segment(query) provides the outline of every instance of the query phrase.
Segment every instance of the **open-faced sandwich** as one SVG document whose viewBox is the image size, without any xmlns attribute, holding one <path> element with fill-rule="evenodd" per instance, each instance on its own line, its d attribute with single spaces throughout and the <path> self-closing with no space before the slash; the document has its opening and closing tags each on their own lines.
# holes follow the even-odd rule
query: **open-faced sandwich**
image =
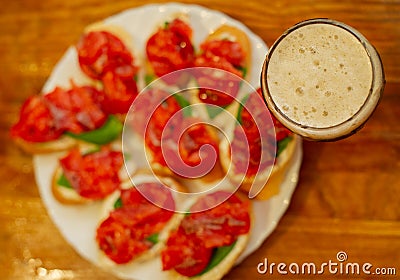
<svg viewBox="0 0 400 280">
<path fill-rule="evenodd" d="M 133 118 L 128 121 L 141 136 L 144 143 L 144 149 L 151 168 L 157 174 L 163 176 L 173 176 L 179 180 L 183 179 L 197 179 L 194 181 L 205 183 L 216 180 L 223 175 L 222 170 L 219 164 L 219 149 L 218 144 L 219 140 L 216 129 L 195 116 L 193 111 L 184 95 L 176 93 L 170 94 L 162 89 L 154 88 L 150 88 L 139 97 L 133 108 Z"/>
<path fill-rule="evenodd" d="M 136 61 L 130 35 L 121 28 L 117 26 L 105 24 L 101 22 L 89 26 L 81 37 L 76 46 L 79 64 L 82 71 L 91 78 L 101 82 L 103 89 L 102 93 L 99 97 L 99 101 L 104 111 L 111 114 L 126 114 L 138 93 L 137 76 L 139 67 L 136 65 Z"/>
<path fill-rule="evenodd" d="M 146 84 L 148 84 L 155 79 L 178 70 L 184 69 L 193 66 L 194 54 L 194 48 L 192 42 L 192 29 L 185 14 L 180 14 L 169 20 L 168 18 L 148 39 L 146 45 L 146 55 L 147 59 L 146 66 Z M 185 85 L 189 78 L 185 75 L 175 75 L 164 80 L 167 84 Z"/>
<path fill-rule="evenodd" d="M 52 185 L 52 192 L 55 198 L 60 202 L 64 204 L 80 204 L 87 203 L 104 199 L 121 187 L 122 180 L 126 180 L 127 176 L 123 162 L 123 154 L 116 146 L 115 148 L 110 145 L 103 146 L 89 145 L 85 145 L 72 149 L 59 159 L 59 164 L 56 168 L 53 176 Z"/>
<path fill-rule="evenodd" d="M 252 216 L 250 201 L 245 198 L 241 198 L 238 194 L 234 194 L 225 200 L 231 193 L 227 193 L 227 191 L 218 191 L 213 193 L 205 195 L 196 201 L 181 221 L 179 226 L 171 233 L 161 254 L 163 270 L 168 272 L 171 279 L 211 279 L 215 280 L 220 279 L 231 269 L 238 257 L 246 247 L 249 237 Z"/>
<path fill-rule="evenodd" d="M 122 122 L 118 119 L 126 114 L 138 93 L 136 78 L 138 68 L 135 64 L 135 59 L 131 47 L 128 47 L 129 37 L 122 29 L 115 26 L 108 26 L 100 23 L 90 26 L 82 36 L 76 46 L 78 60 L 80 69 L 94 81 L 89 85 L 76 85 L 72 79 L 70 88 L 63 88 L 57 85 L 51 91 L 29 97 L 21 108 L 19 119 L 11 129 L 11 136 L 16 143 L 29 153 L 48 153 L 69 149 L 77 144 L 77 141 L 83 141 L 99 144 L 105 144 L 116 139 L 122 133 Z"/>
<path fill-rule="evenodd" d="M 279 192 L 279 187 L 282 181 L 294 154 L 296 143 L 299 139 L 275 119 L 272 115 L 268 113 L 267 108 L 260 95 L 260 88 L 257 91 L 249 94 L 245 99 L 239 108 L 237 115 L 238 124 L 234 127 L 231 139 L 224 139 L 220 142 L 221 162 L 231 181 L 241 185 L 241 190 L 248 192 L 254 186 L 255 190 L 261 190 L 256 197 L 258 199 L 267 199 Z M 272 119 L 272 123 L 270 120 L 270 115 Z"/>
<path fill-rule="evenodd" d="M 251 45 L 246 33 L 240 29 L 229 25 L 222 25 L 207 37 L 200 46 L 200 52 L 196 57 L 194 63 L 194 67 L 206 67 L 206 69 L 200 69 L 196 71 L 196 80 L 199 90 L 194 99 L 195 103 L 201 102 L 224 108 L 224 109 L 233 103 L 239 91 L 242 80 L 248 78 L 251 60 Z M 213 110 L 211 106 L 207 107 L 208 115 L 212 118 L 219 113 L 218 107 Z M 214 71 L 211 69 L 218 69 L 223 71 Z"/>
<path fill-rule="evenodd" d="M 32 96 L 26 100 L 21 109 L 18 122 L 11 129 L 11 136 L 19 146 L 29 153 L 48 153 L 70 149 L 80 141 L 84 141 L 99 144 L 104 144 L 112 141 L 118 137 L 122 130 L 122 123 L 115 117 L 104 112 L 98 100 L 98 96 L 102 93 L 93 86 L 77 86 L 72 83 L 72 87 L 68 89 L 57 87 L 52 91 L 43 95 L 36 95 Z"/>
<path fill-rule="evenodd" d="M 182 186 L 170 178 L 157 178 L 149 174 L 144 173 L 142 174 L 137 174 L 132 178 L 133 186 L 131 182 L 124 183 L 122 188 L 116 192 L 105 201 L 104 206 L 104 212 L 96 231 L 96 240 L 99 250 L 99 260 L 101 265 L 106 265 L 110 266 L 119 265 L 134 265 L 152 258 L 159 254 L 164 245 L 172 229 L 178 225 L 184 215 L 173 211 L 178 210 L 178 202 L 171 190 L 183 191 Z"/>
</svg>

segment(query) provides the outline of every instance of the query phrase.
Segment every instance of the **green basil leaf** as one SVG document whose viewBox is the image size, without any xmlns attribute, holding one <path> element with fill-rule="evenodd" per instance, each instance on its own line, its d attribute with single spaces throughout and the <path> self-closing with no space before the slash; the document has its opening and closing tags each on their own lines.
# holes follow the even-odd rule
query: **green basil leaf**
<svg viewBox="0 0 400 280">
<path fill-rule="evenodd" d="M 231 252 L 234 247 L 236 243 L 236 241 L 230 245 L 226 246 L 219 247 L 214 249 L 211 259 L 207 266 L 200 274 L 196 275 L 197 276 L 201 275 L 209 271 L 215 267 Z"/>
<path fill-rule="evenodd" d="M 247 95 L 243 98 L 242 99 L 239 105 L 239 106 L 236 118 L 239 124 L 242 125 L 242 112 L 244 108 L 244 105 L 247 101 L 250 96 L 250 94 Z"/>
<path fill-rule="evenodd" d="M 145 78 L 145 84 L 148 85 L 153 81 L 154 81 L 156 77 L 154 75 L 150 74 L 146 74 L 144 80 Z"/>
<path fill-rule="evenodd" d="M 187 100 L 182 96 L 178 94 L 174 94 L 173 96 L 176 100 L 180 106 L 183 110 L 183 113 L 184 117 L 188 117 L 192 116 L 192 111 L 190 105 L 191 105 L 189 101 Z"/>
<path fill-rule="evenodd" d="M 114 203 L 113 208 L 116 209 L 121 208 L 123 205 L 121 197 L 119 197 Z"/>
<path fill-rule="evenodd" d="M 246 77 L 248 69 L 246 68 L 248 67 L 240 66 L 236 66 L 235 68 L 242 72 L 242 74 L 243 76 L 241 77 Z"/>
<path fill-rule="evenodd" d="M 206 104 L 206 108 L 208 115 L 211 119 L 213 119 L 219 114 L 226 109 L 229 105 L 223 106 L 207 106 Z"/>
<path fill-rule="evenodd" d="M 146 238 L 146 240 L 150 241 L 151 243 L 155 244 L 159 242 L 159 238 L 158 240 L 159 234 L 157 233 L 155 233 L 151 235 Z"/>
<path fill-rule="evenodd" d="M 73 138 L 92 143 L 100 145 L 106 144 L 116 139 L 121 133 L 123 129 L 123 124 L 115 116 L 111 115 L 107 119 L 105 123 L 100 128 L 90 131 L 77 134 L 69 132 L 66 132 L 67 135 Z"/>
<path fill-rule="evenodd" d="M 277 153 L 276 151 L 277 156 L 279 156 L 287 146 L 290 142 L 292 139 L 292 137 L 287 137 L 279 141 L 277 141 Z"/>
<path fill-rule="evenodd" d="M 59 177 L 57 181 L 57 185 L 68 188 L 73 189 L 72 185 L 70 183 L 67 178 L 66 178 L 64 174 L 60 174 L 62 175 Z"/>
<path fill-rule="evenodd" d="M 169 21 L 165 21 L 164 24 L 164 29 L 167 29 L 170 23 Z"/>
</svg>

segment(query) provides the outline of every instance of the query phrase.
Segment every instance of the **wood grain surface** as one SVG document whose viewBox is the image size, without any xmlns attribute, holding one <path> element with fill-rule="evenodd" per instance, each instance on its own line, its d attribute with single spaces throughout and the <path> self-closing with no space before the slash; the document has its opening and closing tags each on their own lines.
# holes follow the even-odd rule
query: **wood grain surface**
<svg viewBox="0 0 400 280">
<path fill-rule="evenodd" d="M 300 173 L 300 180 L 288 210 L 273 232 L 257 251 L 232 270 L 225 279 L 398 279 L 400 275 L 400 43 L 400 1 L 367 0 L 341 1 L 280 0 L 272 1 L 248 0 L 244 1 L 200 0 L 194 3 L 220 11 L 244 23 L 270 46 L 285 29 L 302 20 L 318 17 L 327 17 L 342 21 L 358 29 L 378 49 L 384 65 L 387 83 L 382 100 L 373 116 L 361 131 L 348 139 L 330 143 L 304 142 L 304 158 Z M 108 273 L 81 258 L 63 238 L 47 214 L 35 183 L 31 157 L 20 150 L 10 141 L 8 132 L 10 127 L 17 119 L 20 106 L 28 96 L 39 92 L 58 60 L 68 47 L 76 42 L 85 26 L 126 9 L 149 3 L 136 0 L 123 1 L 115 0 L 71 0 L 67 1 L 51 0 L 16 0 L 4 2 L 0 11 L 0 163 L 0 279 L 117 279 Z M 330 260 L 337 261 L 336 254 L 341 251 L 347 252 L 348 262 L 373 264 L 372 271 L 376 268 L 395 268 L 397 276 L 365 274 L 349 275 L 326 272 L 320 275 L 281 275 L 276 271 L 262 275 L 257 272 L 257 265 L 266 258 L 271 262 L 298 263 L 313 262 L 318 265 Z"/>
</svg>

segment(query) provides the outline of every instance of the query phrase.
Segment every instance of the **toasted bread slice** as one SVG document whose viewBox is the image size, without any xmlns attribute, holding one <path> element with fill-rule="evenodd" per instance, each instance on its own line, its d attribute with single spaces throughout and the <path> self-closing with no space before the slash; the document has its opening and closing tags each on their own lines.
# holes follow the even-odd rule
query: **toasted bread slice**
<svg viewBox="0 0 400 280">
<path fill-rule="evenodd" d="M 219 27 L 214 31 L 208 35 L 204 42 L 215 40 L 227 40 L 239 43 L 243 50 L 245 54 L 245 62 L 244 62 L 246 70 L 246 74 L 244 78 L 250 77 L 250 72 L 252 59 L 252 55 L 251 44 L 249 39 L 246 33 L 240 29 L 234 26 L 224 24 Z"/>
<path fill-rule="evenodd" d="M 94 200 L 83 197 L 79 195 L 75 189 L 65 182 L 60 184 L 60 178 L 62 177 L 63 173 L 62 167 L 58 164 L 53 175 L 52 181 L 51 188 L 52 193 L 56 200 L 63 204 L 69 205 L 84 204 L 93 202 Z M 101 148 L 97 145 L 80 142 L 79 149 L 84 154 L 98 151 Z M 132 173 L 136 167 L 133 163 L 129 162 L 126 166 L 130 166 L 128 167 L 132 170 L 126 170 L 123 166 L 118 173 L 118 175 L 121 181 L 127 180 L 130 173 Z M 120 140 L 117 140 L 109 144 L 112 150 L 119 151 L 121 150 L 121 146 L 122 144 Z"/>
<path fill-rule="evenodd" d="M 155 244 L 146 251 L 136 256 L 129 262 L 122 266 L 131 266 L 140 265 L 140 263 L 147 261 L 157 256 L 161 251 L 165 244 L 172 229 L 176 228 L 179 224 L 184 215 L 180 213 L 176 212 L 165 225 L 162 230 L 158 234 L 157 243 Z M 138 170 L 132 178 L 132 181 L 125 181 L 122 185 L 122 189 L 132 188 L 134 184 L 139 184 L 145 182 L 161 182 L 167 187 L 180 192 L 184 192 L 185 188 L 174 180 L 168 177 L 157 177 L 152 174 L 151 170 Z M 116 191 L 105 200 L 103 204 L 102 211 L 99 224 L 110 215 L 109 214 L 114 208 L 115 201 L 120 197 L 120 190 Z M 111 260 L 99 249 L 99 257 L 98 261 L 101 266 L 113 267 L 122 265 L 115 263 Z M 175 204 L 182 203 L 173 193 Z"/>
<path fill-rule="evenodd" d="M 223 179 L 224 175 L 225 175 L 218 158 L 217 159 L 214 166 L 208 173 L 203 176 L 194 178 L 188 178 L 175 173 L 167 166 L 161 165 L 160 163 L 153 161 L 153 152 L 147 147 L 145 147 L 146 155 L 151 167 L 152 171 L 156 174 L 160 176 L 169 176 L 173 177 L 178 181 L 184 185 L 189 186 L 188 189 L 189 192 L 201 192 L 207 190 L 214 185 L 219 181 Z M 215 143 L 219 143 L 219 138 L 218 133 L 215 128 L 209 125 L 206 125 L 206 128 L 209 134 Z"/>
<path fill-rule="evenodd" d="M 21 149 L 27 153 L 32 154 L 42 154 L 58 152 L 68 150 L 78 145 L 78 141 L 68 136 L 61 136 L 59 139 L 46 142 L 29 142 L 21 138 L 15 138 L 14 141 Z"/>
<path fill-rule="evenodd" d="M 253 176 L 249 177 L 245 176 L 243 179 L 243 174 L 235 174 L 232 168 L 229 170 L 231 163 L 231 157 L 229 153 L 230 147 L 228 142 L 225 138 L 220 142 L 221 160 L 221 164 L 223 168 L 228 174 L 231 181 L 237 184 L 240 184 L 240 190 L 244 192 L 248 193 L 253 185 L 261 184 L 265 183 L 260 193 L 254 198 L 260 200 L 266 200 L 279 193 L 281 185 L 294 156 L 297 144 L 300 140 L 298 135 L 293 134 L 291 140 L 278 157 L 273 167 L 271 172 L 267 171 L 261 174 L 257 174 L 257 177 Z"/>
<path fill-rule="evenodd" d="M 253 223 L 254 223 L 254 215 L 251 202 L 250 201 L 249 207 L 250 225 L 250 229 L 248 233 L 239 235 L 236 240 L 236 242 L 231 250 L 217 265 L 206 272 L 192 277 L 183 276 L 173 269 L 167 271 L 168 275 L 168 279 L 189 280 L 216 280 L 221 279 L 230 271 L 241 254 L 245 249 L 249 241 Z M 246 200 L 249 199 L 239 192 L 236 192 L 236 195 L 242 200 Z"/>
</svg>

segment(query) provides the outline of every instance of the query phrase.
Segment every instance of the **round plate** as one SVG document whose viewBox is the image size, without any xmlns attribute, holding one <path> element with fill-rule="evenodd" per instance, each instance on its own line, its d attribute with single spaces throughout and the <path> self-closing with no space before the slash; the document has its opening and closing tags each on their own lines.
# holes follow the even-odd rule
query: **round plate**
<svg viewBox="0 0 400 280">
<path fill-rule="evenodd" d="M 220 12 L 211 10 L 195 5 L 172 4 L 161 5 L 148 5 L 128 10 L 103 20 L 107 24 L 120 25 L 132 36 L 133 44 L 139 63 L 143 61 L 143 57 L 146 41 L 158 26 L 178 13 L 184 13 L 188 15 L 189 21 L 193 29 L 193 42 L 195 46 L 199 45 L 207 35 L 222 24 L 227 24 L 235 26 L 245 31 L 249 37 L 252 47 L 252 64 L 248 81 L 255 87 L 259 87 L 259 74 L 262 68 L 262 63 L 268 50 L 264 42 L 241 23 Z M 95 234 L 102 205 L 98 203 L 93 203 L 89 205 L 69 206 L 60 204 L 53 196 L 51 190 L 51 179 L 61 153 L 46 155 L 36 155 L 33 159 L 36 180 L 41 196 L 50 216 L 64 237 L 81 256 L 99 266 L 97 245 L 95 241 Z M 254 224 L 252 229 L 249 243 L 245 250 L 239 258 L 237 264 L 259 247 L 274 229 L 289 205 L 292 194 L 297 184 L 299 171 L 302 159 L 302 151 L 301 140 L 297 145 L 295 155 L 285 177 L 279 194 L 266 201 L 257 201 L 253 202 L 254 218 Z M 43 92 L 48 92 L 56 86 L 69 87 L 71 79 L 77 84 L 89 84 L 93 82 L 80 71 L 75 48 L 71 46 L 57 64 L 43 88 Z M 161 271 L 161 262 L 159 258 L 140 265 L 126 265 L 110 267 L 111 272 L 122 278 L 137 279 L 166 279 L 166 274 Z"/>
</svg>

